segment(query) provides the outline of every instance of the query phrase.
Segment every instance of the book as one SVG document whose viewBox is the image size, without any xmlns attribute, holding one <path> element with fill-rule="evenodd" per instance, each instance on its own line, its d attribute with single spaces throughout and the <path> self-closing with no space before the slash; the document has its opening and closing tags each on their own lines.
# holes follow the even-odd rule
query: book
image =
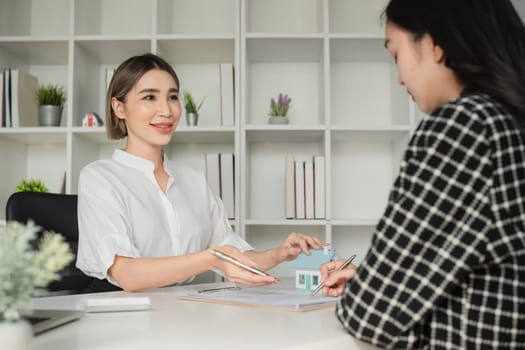
<svg viewBox="0 0 525 350">
<path fill-rule="evenodd" d="M 5 125 L 6 127 L 10 127 L 12 126 L 11 121 L 11 70 L 12 69 L 8 68 L 3 71 L 4 77 L 4 94 L 5 116 Z"/>
<path fill-rule="evenodd" d="M 4 75 L 3 71 L 0 71 L 0 127 L 5 127 L 6 125 L 5 114 L 4 95 Z"/>
<path fill-rule="evenodd" d="M 304 161 L 304 188 L 305 196 L 305 219 L 314 219 L 314 174 L 313 161 Z"/>
<path fill-rule="evenodd" d="M 318 156 L 314 156 L 313 163 L 314 161 L 314 207 L 315 213 L 314 215 L 315 219 L 322 219 L 326 218 L 325 207 L 325 156 L 320 155 Z"/>
<path fill-rule="evenodd" d="M 285 158 L 285 215 L 287 219 L 291 219 L 295 218 L 295 186 L 294 163 L 294 159 L 291 155 Z"/>
<path fill-rule="evenodd" d="M 235 202 L 234 189 L 235 185 L 234 176 L 234 155 L 231 153 L 220 153 L 220 174 L 221 194 L 221 198 L 223 202 L 227 217 L 230 219 L 235 219 Z"/>
<path fill-rule="evenodd" d="M 234 114 L 235 116 L 234 103 L 234 73 L 233 64 L 229 63 L 220 63 L 220 87 L 221 107 L 221 111 L 222 125 L 226 126 L 230 126 L 234 125 L 235 121 Z"/>
<path fill-rule="evenodd" d="M 180 300 L 195 301 L 239 306 L 252 307 L 273 310 L 299 312 L 303 312 L 333 307 L 339 298 L 327 296 L 318 296 L 312 297 L 308 294 L 294 289 L 281 289 L 278 287 L 266 286 L 268 287 L 255 287 L 239 288 L 231 287 L 217 288 L 210 292 L 189 292 L 175 297 Z"/>
<path fill-rule="evenodd" d="M 39 84 L 38 78 L 23 70 L 17 69 L 11 69 L 11 127 L 23 127 L 38 126 L 38 106 L 36 101 L 35 94 Z"/>
<path fill-rule="evenodd" d="M 305 219 L 305 203 L 304 170 L 304 161 L 296 160 L 294 169 L 295 175 L 295 208 L 296 206 L 295 217 L 297 219 Z"/>
<path fill-rule="evenodd" d="M 220 189 L 221 191 L 220 178 L 220 161 L 218 153 L 205 153 L 205 162 L 206 176 L 208 184 L 212 191 L 219 197 L 221 196 Z"/>
<path fill-rule="evenodd" d="M 106 68 L 105 73 L 105 85 L 106 93 L 108 89 L 112 78 L 114 74 L 115 70 L 115 69 L 110 68 Z"/>
</svg>

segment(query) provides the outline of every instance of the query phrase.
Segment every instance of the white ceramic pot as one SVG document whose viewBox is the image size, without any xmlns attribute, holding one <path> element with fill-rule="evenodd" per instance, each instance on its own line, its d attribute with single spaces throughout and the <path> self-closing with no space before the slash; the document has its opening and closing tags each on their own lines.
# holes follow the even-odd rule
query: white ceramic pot
<svg viewBox="0 0 525 350">
<path fill-rule="evenodd" d="M 15 322 L 0 322 L 0 346 L 2 349 L 19 350 L 28 350 L 32 348 L 33 334 L 31 327 L 27 321 L 23 320 L 20 320 Z"/>
<path fill-rule="evenodd" d="M 270 116 L 268 120 L 268 123 L 271 124 L 289 124 L 289 120 L 288 117 L 282 116 Z"/>
</svg>

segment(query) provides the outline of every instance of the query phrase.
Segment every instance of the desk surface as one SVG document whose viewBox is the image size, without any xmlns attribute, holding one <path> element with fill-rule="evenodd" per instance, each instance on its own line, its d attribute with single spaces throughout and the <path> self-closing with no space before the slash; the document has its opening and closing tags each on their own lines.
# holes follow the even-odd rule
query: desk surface
<svg viewBox="0 0 525 350">
<path fill-rule="evenodd" d="M 151 308 L 146 311 L 136 311 L 101 313 L 88 313 L 79 320 L 36 336 L 33 349 L 40 350 L 73 349 L 105 350 L 122 349 L 130 350 L 139 349 L 271 349 L 320 349 L 326 350 L 349 349 L 376 349 L 351 338 L 343 329 L 335 317 L 333 308 L 304 312 L 273 311 L 255 308 L 177 300 L 176 295 L 205 288 L 210 288 L 226 285 L 220 283 L 162 288 L 138 293 L 115 292 L 38 298 L 33 300 L 33 307 L 44 309 L 48 308 L 61 309 L 83 309 L 86 299 L 116 296 L 147 296 L 151 298 Z"/>
</svg>

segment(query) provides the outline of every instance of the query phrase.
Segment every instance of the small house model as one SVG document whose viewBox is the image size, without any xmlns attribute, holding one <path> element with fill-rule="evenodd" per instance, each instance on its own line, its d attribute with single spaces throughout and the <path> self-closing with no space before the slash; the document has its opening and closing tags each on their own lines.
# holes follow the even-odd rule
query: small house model
<svg viewBox="0 0 525 350">
<path fill-rule="evenodd" d="M 334 259 L 335 257 L 335 250 L 331 249 L 317 249 L 319 250 L 310 249 L 310 255 L 308 255 L 301 253 L 293 263 L 291 267 L 295 269 L 296 288 L 300 290 L 310 291 L 318 287 L 321 281 L 321 274 L 319 269 L 321 265 Z"/>
</svg>

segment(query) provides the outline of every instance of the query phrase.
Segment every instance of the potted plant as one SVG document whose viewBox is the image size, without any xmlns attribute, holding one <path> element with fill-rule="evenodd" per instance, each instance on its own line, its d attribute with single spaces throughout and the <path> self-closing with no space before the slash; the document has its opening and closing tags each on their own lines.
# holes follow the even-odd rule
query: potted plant
<svg viewBox="0 0 525 350">
<path fill-rule="evenodd" d="M 30 222 L 23 224 L 13 221 L 0 228 L 0 282 L 0 338 L 4 349 L 30 349 L 33 335 L 30 325 L 21 317 L 21 311 L 29 306 L 32 297 L 44 294 L 48 285 L 52 281 L 60 279 L 58 272 L 70 263 L 74 257 L 69 246 L 62 235 L 52 232 L 44 232 L 37 247 L 33 244 L 39 231 L 39 227 Z"/>
<path fill-rule="evenodd" d="M 37 179 L 24 179 L 20 181 L 20 182 L 16 187 L 15 192 L 48 192 L 48 190 L 44 183 L 41 180 Z"/>
<path fill-rule="evenodd" d="M 39 126 L 60 126 L 61 118 L 63 107 L 66 101 L 66 93 L 64 88 L 59 85 L 41 85 L 36 92 L 36 97 L 39 108 Z"/>
<path fill-rule="evenodd" d="M 287 94 L 279 93 L 277 99 L 271 97 L 269 115 L 270 117 L 268 121 L 271 124 L 288 124 L 289 122 L 287 115 L 289 110 L 291 107 L 291 98 Z"/>
<path fill-rule="evenodd" d="M 198 121 L 199 112 L 204 102 L 204 97 L 198 105 L 190 92 L 184 90 L 183 94 L 184 104 L 185 109 L 187 125 L 192 126 L 197 125 Z"/>
</svg>

